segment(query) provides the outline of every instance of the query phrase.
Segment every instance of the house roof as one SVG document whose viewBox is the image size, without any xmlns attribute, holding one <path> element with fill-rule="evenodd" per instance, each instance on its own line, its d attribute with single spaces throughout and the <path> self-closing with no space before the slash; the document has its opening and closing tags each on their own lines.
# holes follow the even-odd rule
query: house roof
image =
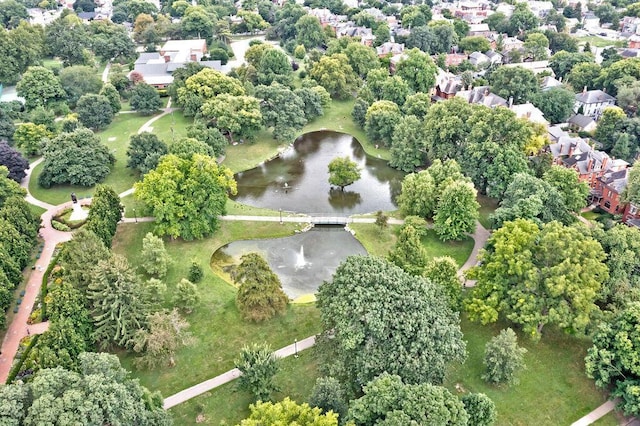
<svg viewBox="0 0 640 426">
<path fill-rule="evenodd" d="M 599 90 L 592 90 L 584 91 L 575 95 L 576 101 L 584 104 L 601 103 L 607 102 L 614 103 L 616 100 L 616 98 L 608 94 L 603 91 L 598 89 Z"/>
<path fill-rule="evenodd" d="M 456 96 L 465 99 L 470 103 L 476 104 L 480 104 L 492 108 L 498 106 L 507 106 L 507 101 L 503 98 L 490 92 L 490 86 L 480 86 L 470 90 L 460 91 L 456 92 Z"/>
<path fill-rule="evenodd" d="M 609 189 L 619 194 L 623 192 L 627 185 L 627 177 L 628 169 L 624 169 L 620 170 L 607 172 L 602 176 L 598 179 Z"/>
<path fill-rule="evenodd" d="M 596 122 L 591 117 L 580 114 L 577 114 L 569 118 L 568 123 L 573 124 L 579 127 L 579 128 L 584 129 Z"/>
<path fill-rule="evenodd" d="M 562 82 L 558 80 L 551 76 L 547 76 L 543 78 L 541 85 L 542 91 L 550 89 L 554 87 L 558 87 L 562 86 Z"/>
</svg>

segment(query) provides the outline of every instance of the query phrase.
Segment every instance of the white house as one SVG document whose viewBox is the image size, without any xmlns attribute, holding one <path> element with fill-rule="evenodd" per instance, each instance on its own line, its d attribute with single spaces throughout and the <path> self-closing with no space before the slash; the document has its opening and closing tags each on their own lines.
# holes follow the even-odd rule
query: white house
<svg viewBox="0 0 640 426">
<path fill-rule="evenodd" d="M 596 120 L 600 117 L 603 111 L 606 107 L 615 106 L 616 98 L 600 90 L 584 90 L 584 91 L 575 95 L 574 113 L 579 113 L 593 118 Z"/>
</svg>

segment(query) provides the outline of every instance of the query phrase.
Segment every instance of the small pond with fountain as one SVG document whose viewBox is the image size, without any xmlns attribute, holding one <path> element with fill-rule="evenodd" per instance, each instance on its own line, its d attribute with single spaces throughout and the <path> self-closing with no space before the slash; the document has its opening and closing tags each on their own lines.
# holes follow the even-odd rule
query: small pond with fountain
<svg viewBox="0 0 640 426">
<path fill-rule="evenodd" d="M 292 146 L 278 157 L 256 168 L 237 174 L 238 194 L 234 199 L 239 202 L 258 207 L 324 216 L 344 216 L 396 209 L 395 197 L 400 193 L 403 173 L 389 167 L 386 161 L 367 156 L 359 142 L 348 134 L 324 131 L 305 134 L 298 138 Z M 354 237 L 341 226 L 317 226 L 307 231 L 289 237 L 264 240 L 235 241 L 219 249 L 213 256 L 213 264 L 223 268 L 231 264 L 238 264 L 242 255 L 251 252 L 258 252 L 265 258 L 274 272 L 279 276 L 286 294 L 292 299 L 314 294 L 323 281 L 330 280 L 337 267 L 346 257 L 367 252 Z M 361 167 L 361 179 L 342 190 L 331 187 L 328 182 L 328 163 L 335 158 L 347 156 Z"/>
</svg>

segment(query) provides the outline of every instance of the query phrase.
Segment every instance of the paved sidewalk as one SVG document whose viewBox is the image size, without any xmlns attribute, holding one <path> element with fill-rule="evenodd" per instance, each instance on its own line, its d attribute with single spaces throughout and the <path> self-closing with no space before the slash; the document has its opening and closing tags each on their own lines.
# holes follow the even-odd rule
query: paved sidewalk
<svg viewBox="0 0 640 426">
<path fill-rule="evenodd" d="M 618 402 L 617 398 L 616 400 L 609 400 L 604 403 L 591 412 L 586 415 L 575 422 L 570 425 L 572 426 L 585 426 L 590 425 L 595 422 L 599 419 L 615 409 L 615 407 Z"/>
<path fill-rule="evenodd" d="M 469 257 L 463 266 L 458 271 L 458 276 L 462 279 L 464 279 L 464 272 L 476 265 L 478 261 L 477 257 L 481 249 L 485 246 L 486 242 L 492 233 L 483 226 L 478 220 L 476 223 L 476 230 L 471 236 L 474 240 L 474 247 Z M 471 287 L 475 286 L 475 280 L 464 280 L 464 287 Z"/>
<path fill-rule="evenodd" d="M 240 376 L 242 372 L 235 368 L 220 375 L 205 381 L 165 398 L 164 403 L 164 408 L 169 409 L 188 400 L 207 392 L 217 387 L 234 380 Z M 274 353 L 277 358 L 283 358 L 294 355 L 299 352 L 315 346 L 315 336 L 311 336 L 298 342 L 275 351 Z"/>
<path fill-rule="evenodd" d="M 29 203 L 48 210 L 54 207 L 54 206 L 48 203 L 39 200 L 33 197 L 29 191 L 29 184 L 31 177 L 31 175 L 36 166 L 40 164 L 44 160 L 43 156 L 30 164 L 28 169 L 27 169 L 25 178 L 21 181 L 20 186 L 26 190 L 27 194 L 25 200 Z"/>
<path fill-rule="evenodd" d="M 157 115 L 153 117 L 142 125 L 138 131 L 138 134 L 151 131 L 153 129 L 151 125 L 156 121 L 161 118 L 168 114 L 173 112 L 175 109 L 170 107 L 171 103 L 171 100 L 169 100 L 166 108 L 164 108 L 162 113 Z"/>
</svg>

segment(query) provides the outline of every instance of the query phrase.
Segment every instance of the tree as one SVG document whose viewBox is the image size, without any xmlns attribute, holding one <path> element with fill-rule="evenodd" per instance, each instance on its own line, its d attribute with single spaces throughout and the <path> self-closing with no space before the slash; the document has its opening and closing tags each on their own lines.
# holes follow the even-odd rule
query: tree
<svg viewBox="0 0 640 426">
<path fill-rule="evenodd" d="M 75 232 L 71 241 L 66 243 L 61 251 L 58 261 L 62 269 L 63 278 L 71 283 L 85 295 L 89 285 L 94 279 L 95 274 L 98 264 L 109 259 L 110 253 L 100 238 L 92 232 L 85 228 L 81 228 L 79 231 Z"/>
<path fill-rule="evenodd" d="M 566 78 L 576 65 L 583 63 L 594 63 L 595 57 L 592 53 L 582 52 L 574 52 L 574 53 L 562 50 L 557 52 L 550 58 L 549 65 L 554 72 L 557 78 Z"/>
<path fill-rule="evenodd" d="M 193 283 L 197 283 L 201 281 L 203 277 L 204 273 L 202 266 L 194 259 L 192 259 L 191 264 L 189 268 L 188 275 L 188 280 L 192 282 Z"/>
<path fill-rule="evenodd" d="M 475 230 L 479 206 L 478 202 L 476 201 L 477 193 L 472 183 L 463 181 L 459 181 L 449 184 L 442 193 L 437 206 L 437 212 L 434 217 L 434 229 L 442 241 L 453 240 L 460 240 Z"/>
<path fill-rule="evenodd" d="M 77 109 L 78 119 L 86 127 L 96 130 L 102 129 L 108 126 L 113 120 L 113 111 L 109 99 L 104 96 L 95 94 L 88 94 L 83 96 L 78 100 Z"/>
<path fill-rule="evenodd" d="M 324 56 L 311 67 L 310 75 L 315 81 L 329 92 L 332 98 L 342 99 L 346 99 L 351 97 L 357 83 L 357 77 L 349 63 L 348 57 L 344 54 L 335 54 L 328 56 Z"/>
<path fill-rule="evenodd" d="M 210 39 L 214 33 L 215 25 L 211 17 L 201 5 L 187 8 L 183 17 L 180 23 L 180 27 L 182 34 L 188 37 Z"/>
<path fill-rule="evenodd" d="M 423 165 L 426 160 L 426 149 L 424 145 L 424 141 L 426 137 L 423 124 L 418 118 L 412 115 L 408 115 L 403 117 L 394 129 L 390 151 L 391 155 L 390 166 L 394 167 L 406 172 L 412 172 L 417 168 Z"/>
<path fill-rule="evenodd" d="M 5 141 L 0 141 L 0 166 L 5 166 L 9 172 L 7 177 L 19 183 L 21 182 L 26 175 L 26 171 L 29 167 L 29 162 L 23 157 L 21 153 L 13 148 Z"/>
<path fill-rule="evenodd" d="M 0 108 L 0 139 L 5 141 L 12 142 L 16 128 L 11 117 L 4 109 Z"/>
<path fill-rule="evenodd" d="M 514 36 L 520 33 L 535 29 L 539 26 L 539 22 L 535 14 L 531 11 L 526 3 L 516 4 L 515 8 L 508 22 L 507 32 L 509 36 Z"/>
<path fill-rule="evenodd" d="M 18 126 L 13 135 L 13 139 L 18 147 L 22 148 L 27 155 L 39 155 L 46 142 L 47 138 L 52 137 L 52 133 L 48 131 L 45 125 L 32 123 L 28 122 L 29 123 L 24 123 Z"/>
<path fill-rule="evenodd" d="M 540 33 L 529 33 L 526 38 L 523 46 L 528 57 L 535 61 L 543 60 L 548 59 L 549 40 L 544 34 Z"/>
<path fill-rule="evenodd" d="M 606 256 L 600 244 L 577 228 L 564 226 L 554 221 L 539 227 L 530 220 L 518 219 L 512 222 L 507 222 L 491 236 L 484 251 L 480 254 L 479 259 L 482 263 L 467 272 L 467 277 L 478 280 L 470 298 L 465 303 L 470 319 L 484 324 L 496 321 L 500 313 L 514 323 L 522 326 L 524 332 L 534 339 L 539 339 L 543 328 L 547 324 L 555 324 L 569 332 L 581 332 L 589 324 L 591 315 L 598 311 L 595 301 L 602 284 L 607 278 L 607 267 L 602 262 Z"/>
<path fill-rule="evenodd" d="M 177 309 L 167 312 L 157 312 L 148 316 L 148 330 L 144 329 L 140 329 L 135 337 L 135 343 L 133 351 L 143 354 L 134 360 L 136 366 L 150 369 L 162 366 L 175 366 L 174 356 L 177 350 L 181 347 L 189 344 L 192 340 L 190 333 L 186 331 L 190 324 L 181 317 Z"/>
<path fill-rule="evenodd" d="M 267 86 L 275 82 L 288 86 L 291 84 L 293 76 L 293 70 L 289 58 L 282 50 L 273 48 L 266 48 L 260 56 L 260 60 L 256 65 L 258 81 L 261 84 Z"/>
<path fill-rule="evenodd" d="M 433 54 L 437 53 L 435 47 L 437 43 L 436 36 L 431 27 L 425 25 L 412 28 L 412 29 L 410 34 L 406 41 L 407 47 L 411 49 L 417 49 L 428 54 Z"/>
<path fill-rule="evenodd" d="M 445 255 L 444 257 L 435 257 L 428 261 L 423 271 L 423 276 L 428 279 L 431 283 L 440 287 L 448 297 L 449 301 L 449 306 L 455 311 L 459 311 L 461 306 L 462 298 L 462 285 L 458 276 L 458 266 L 454 259 Z"/>
<path fill-rule="evenodd" d="M 436 184 L 432 175 L 426 171 L 409 174 L 403 180 L 401 193 L 397 200 L 400 210 L 407 215 L 414 215 L 425 218 L 430 218 L 434 213 L 437 201 Z"/>
<path fill-rule="evenodd" d="M 137 83 L 132 91 L 130 101 L 131 108 L 135 111 L 139 112 L 144 115 L 152 115 L 162 107 L 162 102 L 158 93 L 155 88 L 145 83 Z"/>
<path fill-rule="evenodd" d="M 375 226 L 376 225 L 379 229 L 382 233 L 382 230 L 388 227 L 388 225 L 389 217 L 382 211 L 380 210 L 376 212 Z"/>
<path fill-rule="evenodd" d="M 429 95 L 425 93 L 417 93 L 407 97 L 402 109 L 405 116 L 413 115 L 423 122 L 425 119 L 430 106 L 431 106 L 431 100 Z"/>
<path fill-rule="evenodd" d="M 451 310 L 440 289 L 421 278 L 412 276 L 382 259 L 374 257 L 350 256 L 337 269 L 332 280 L 321 285 L 317 296 L 323 327 L 320 350 L 327 361 L 326 365 L 331 375 L 355 388 L 384 372 L 400 375 L 406 383 L 442 383 L 447 366 L 451 362 L 461 362 L 465 357 L 465 347 L 459 325 L 458 315 Z"/>
<path fill-rule="evenodd" d="M 106 146 L 101 143 L 99 138 L 87 129 L 79 129 L 71 133 L 62 133 L 48 143 L 43 151 L 44 165 L 42 172 L 38 178 L 38 183 L 46 189 L 55 184 L 67 184 L 87 186 L 91 186 L 105 179 L 110 171 L 110 166 L 116 161 Z"/>
<path fill-rule="evenodd" d="M 395 103 L 399 106 L 403 106 L 404 103 L 410 92 L 410 89 L 407 83 L 401 78 L 397 76 L 393 76 L 385 79 L 384 83 L 382 85 L 381 99 L 390 101 Z"/>
<path fill-rule="evenodd" d="M 29 111 L 39 106 L 48 107 L 64 98 L 65 93 L 58 79 L 51 70 L 38 66 L 28 68 L 16 87 L 17 95 L 25 99 L 25 106 Z"/>
<path fill-rule="evenodd" d="M 356 74 L 362 78 L 366 77 L 369 71 L 380 67 L 379 59 L 374 49 L 358 42 L 350 42 L 342 53 L 343 53 L 349 58 L 349 63 Z"/>
<path fill-rule="evenodd" d="M 90 209 L 87 220 L 87 228 L 93 232 L 102 240 L 106 247 L 110 248 L 117 229 L 117 225 L 122 218 L 124 207 L 120 202 L 119 196 L 111 187 L 104 185 L 97 185 L 96 190 L 93 196 Z"/>
<path fill-rule="evenodd" d="M 573 110 L 575 103 L 575 97 L 573 92 L 561 87 L 557 87 L 537 93 L 531 100 L 534 105 L 542 111 L 546 119 L 553 123 L 560 123 L 565 122 L 573 112 Z"/>
<path fill-rule="evenodd" d="M 186 240 L 202 238 L 216 230 L 218 226 L 218 216 L 224 214 L 227 194 L 236 194 L 236 185 L 231 171 L 223 166 L 219 166 L 213 158 L 196 154 L 189 160 L 170 154 L 163 157 L 157 167 L 145 175 L 142 181 L 135 184 L 135 196 L 151 207 L 155 219 L 155 230 L 157 235 L 168 235 L 174 238 L 180 237 Z"/>
<path fill-rule="evenodd" d="M 188 314 L 191 313 L 196 306 L 200 299 L 200 297 L 197 291 L 197 286 L 190 281 L 182 278 L 176 287 L 176 291 L 173 298 L 173 305 Z"/>
<path fill-rule="evenodd" d="M 399 107 L 395 103 L 384 100 L 374 102 L 367 110 L 365 121 L 365 129 L 369 138 L 376 142 L 381 142 L 386 146 L 391 146 L 391 140 L 393 136 L 396 123 L 401 119 L 401 115 Z"/>
<path fill-rule="evenodd" d="M 636 161 L 633 166 L 628 173 L 628 183 L 623 192 L 622 197 L 624 201 L 636 204 L 640 204 L 640 162 Z"/>
<path fill-rule="evenodd" d="M 470 118 L 477 108 L 471 105 L 465 100 L 457 98 L 434 104 L 430 109 L 425 118 L 424 124 L 425 144 L 428 151 L 428 157 L 432 160 L 438 159 L 442 160 L 453 159 L 461 160 L 467 137 L 471 130 L 468 124 Z"/>
<path fill-rule="evenodd" d="M 339 381 L 332 377 L 319 377 L 316 381 L 311 393 L 309 400 L 309 405 L 312 407 L 319 407 L 324 413 L 328 413 L 331 411 L 337 415 L 339 419 L 343 419 L 346 415 L 348 406 L 346 396 L 343 388 Z"/>
<path fill-rule="evenodd" d="M 145 174 L 156 168 L 161 157 L 168 153 L 167 145 L 162 141 L 155 134 L 147 132 L 143 132 L 132 136 L 126 153 L 128 157 L 127 167 L 129 167 L 140 172 L 141 174 Z"/>
<path fill-rule="evenodd" d="M 502 384 L 513 385 L 519 383 L 516 374 L 526 368 L 524 361 L 524 356 L 527 350 L 518 346 L 517 341 L 517 336 L 510 327 L 501 331 L 498 335 L 493 337 L 485 346 L 485 355 L 483 361 L 486 370 L 482 377 L 485 381 L 495 384 Z"/>
<path fill-rule="evenodd" d="M 611 396 L 621 398 L 620 407 L 626 415 L 637 415 L 640 411 L 640 402 L 636 390 L 639 382 L 640 372 L 637 361 L 637 355 L 640 348 L 640 336 L 638 332 L 640 323 L 640 303 L 635 300 L 616 313 L 610 321 L 602 321 L 599 325 L 598 329 L 593 338 L 593 345 L 588 351 L 585 360 L 585 366 L 588 377 L 595 379 L 596 386 L 603 388 L 612 389 Z"/>
<path fill-rule="evenodd" d="M 102 62 L 111 61 L 125 62 L 136 57 L 136 45 L 129 35 L 128 31 L 124 26 L 115 24 L 107 20 L 93 21 L 89 24 L 89 29 L 92 34 L 90 40 L 90 45 L 91 49 Z M 153 26 L 148 30 L 153 31 Z"/>
<path fill-rule="evenodd" d="M 112 111 L 114 115 L 120 111 L 121 107 L 121 102 L 120 95 L 116 88 L 110 83 L 104 84 L 99 93 L 99 95 L 106 97 L 109 101 Z"/>
<path fill-rule="evenodd" d="M 238 379 L 238 387 L 239 389 L 250 393 L 255 401 L 269 401 L 271 393 L 278 390 L 277 386 L 273 382 L 273 377 L 280 368 L 280 363 L 267 344 L 255 344 L 243 347 L 239 357 L 235 362 L 236 366 L 242 373 Z"/>
<path fill-rule="evenodd" d="M 201 121 L 195 121 L 193 124 L 187 127 L 187 137 L 192 138 L 205 143 L 211 148 L 213 157 L 218 158 L 224 155 L 228 142 L 228 141 L 217 128 L 207 126 Z"/>
<path fill-rule="evenodd" d="M 44 47 L 43 44 L 44 34 L 41 26 L 37 25 L 31 25 L 24 21 L 15 28 L 8 31 L 0 27 L 0 50 L 3 60 L 0 64 L 0 80 L 5 84 L 14 84 L 19 80 L 21 75 L 26 71 L 29 66 L 36 65 L 43 54 Z"/>
<path fill-rule="evenodd" d="M 46 27 L 45 34 L 45 44 L 48 55 L 59 57 L 63 62 L 63 66 L 82 65 L 90 65 L 92 61 L 91 55 L 87 48 L 89 44 L 88 29 L 81 19 L 74 14 L 61 15 Z"/>
<path fill-rule="evenodd" d="M 86 352 L 79 355 L 79 372 L 71 371 L 60 368 L 45 369 L 38 372 L 31 382 L 24 383 L 20 381 L 2 388 L 2 400 L 9 399 L 22 410 L 3 413 L 3 423 L 32 425 L 43 424 L 54 424 L 61 419 L 65 419 L 75 424 L 87 423 L 94 424 L 130 424 L 167 426 L 171 424 L 171 418 L 162 407 L 162 396 L 158 393 L 152 393 L 129 376 L 129 372 L 122 368 L 117 357 L 111 354 Z"/>
<path fill-rule="evenodd" d="M 497 421 L 497 413 L 494 402 L 486 395 L 482 393 L 471 393 L 461 397 L 461 399 L 465 409 L 469 417 L 469 424 L 480 426 L 491 426 Z"/>
<path fill-rule="evenodd" d="M 305 113 L 304 110 L 305 106 L 303 102 L 292 90 L 287 87 L 274 82 L 271 86 L 258 86 L 256 89 L 256 97 L 261 99 L 260 105 L 260 109 L 265 127 L 273 127 L 273 135 L 276 140 L 285 142 L 294 140 L 296 133 L 301 130 L 306 123 Z"/>
<path fill-rule="evenodd" d="M 205 156 L 213 157 L 214 153 L 212 148 L 204 142 L 193 138 L 185 137 L 187 138 L 182 138 L 172 144 L 169 148 L 169 153 L 185 159 L 190 159 L 195 154 L 199 154 Z"/>
<path fill-rule="evenodd" d="M 285 313 L 288 305 L 288 298 L 283 291 L 279 278 L 271 269 L 266 261 L 258 253 L 249 253 L 242 256 L 240 265 L 236 267 L 232 274 L 233 279 L 239 286 L 238 293 L 236 299 L 236 304 L 244 319 L 259 322 L 267 320 L 275 316 Z"/>
<path fill-rule="evenodd" d="M 589 193 L 589 187 L 586 182 L 580 181 L 578 173 L 572 169 L 560 166 L 553 166 L 543 174 L 543 180 L 548 183 L 558 191 L 562 200 L 569 211 L 578 214 L 580 210 L 586 206 L 586 200 Z"/>
<path fill-rule="evenodd" d="M 215 98 L 208 101 L 202 106 L 202 115 L 209 120 L 221 131 L 228 133 L 232 142 L 234 139 L 234 134 L 242 138 L 251 139 L 262 126 L 262 116 L 258 99 L 250 96 L 234 96 L 227 94 L 220 94 Z"/>
<path fill-rule="evenodd" d="M 29 16 L 27 9 L 23 4 L 18 2 L 14 0 L 6 0 L 0 4 L 0 25 L 5 28 L 11 28 L 17 26 L 21 20 L 27 20 Z"/>
<path fill-rule="evenodd" d="M 521 104 L 532 100 L 539 90 L 539 84 L 536 76 L 531 70 L 520 67 L 500 67 L 491 74 L 490 81 L 492 88 L 492 92 L 506 99 L 513 98 L 513 103 L 517 104 Z"/>
<path fill-rule="evenodd" d="M 153 276 L 161 278 L 165 276 L 171 259 L 166 250 L 162 239 L 153 235 L 150 231 L 143 237 L 141 256 L 141 264 L 146 273 Z"/>
<path fill-rule="evenodd" d="M 324 108 L 322 104 L 322 97 L 318 89 L 324 91 L 329 96 L 325 89 L 321 86 L 316 86 L 311 88 L 307 87 L 304 87 L 294 90 L 294 93 L 302 102 L 304 110 L 304 117 L 307 123 L 324 114 Z"/>
<path fill-rule="evenodd" d="M 621 81 L 628 81 L 628 82 L 640 79 L 640 58 L 631 58 L 627 59 L 619 60 L 610 65 L 609 67 L 603 68 L 601 74 L 598 79 L 598 84 L 602 86 L 605 91 L 613 96 L 616 96 L 618 87 Z"/>
<path fill-rule="evenodd" d="M 598 79 L 602 71 L 602 67 L 598 64 L 584 62 L 586 63 L 579 63 L 575 65 L 567 76 L 567 82 L 573 87 L 575 91 L 579 91 L 586 87 L 589 90 L 599 87 Z"/>
<path fill-rule="evenodd" d="M 363 390 L 364 396 L 353 401 L 349 410 L 348 420 L 359 426 L 385 424 L 393 425 L 434 424 L 457 426 L 467 425 L 468 417 L 462 402 L 445 388 L 427 383 L 411 384 L 406 384 L 400 376 L 384 373 L 365 385 Z"/>
<path fill-rule="evenodd" d="M 431 58 L 427 54 L 423 53 L 416 49 L 412 49 L 406 52 L 407 57 L 399 62 L 396 69 L 396 75 L 406 81 L 414 92 L 421 92 L 428 93 L 431 88 L 435 86 L 435 78 L 437 69 Z"/>
<path fill-rule="evenodd" d="M 249 406 L 251 413 L 248 418 L 241 421 L 239 426 L 260 426 L 266 424 L 284 424 L 294 425 L 296 424 L 314 426 L 338 426 L 338 417 L 335 413 L 329 412 L 322 414 L 320 409 L 316 408 L 312 408 L 306 403 L 300 405 L 286 397 L 284 400 L 276 403 L 270 402 L 258 402 Z"/>
<path fill-rule="evenodd" d="M 143 284 L 124 256 L 113 255 L 107 260 L 99 261 L 93 280 L 89 283 L 87 295 L 90 305 L 90 311 L 95 327 L 94 339 L 102 349 L 115 346 L 131 349 L 135 343 L 134 339 L 138 330 L 147 326 L 147 318 L 151 304 L 150 295 L 144 291 Z"/>
<path fill-rule="evenodd" d="M 297 33 L 296 39 L 297 43 L 302 45 L 308 50 L 321 46 L 325 41 L 325 34 L 318 18 L 310 15 L 304 15 L 299 18 L 295 25 L 296 35 Z"/>
<path fill-rule="evenodd" d="M 34 370 L 60 367 L 71 370 L 78 370 L 78 356 L 89 348 L 89 342 L 86 342 L 83 337 L 76 329 L 73 323 L 67 317 L 61 317 L 56 321 L 50 322 L 50 326 L 46 332 L 41 335 L 33 353 L 29 355 L 33 362 Z"/>
<path fill-rule="evenodd" d="M 616 133 L 622 122 L 626 119 L 626 115 L 621 108 L 614 106 L 604 108 L 595 132 L 595 137 L 602 145 L 604 150 L 610 150 L 614 146 L 617 134 Z"/>
<path fill-rule="evenodd" d="M 420 237 L 414 228 L 410 225 L 404 225 L 401 230 L 396 243 L 387 256 L 388 261 L 401 268 L 406 272 L 415 276 L 422 276 L 427 263 L 427 256 L 420 240 Z"/>
<path fill-rule="evenodd" d="M 468 36 L 460 39 L 459 46 L 460 50 L 466 52 L 470 53 L 475 52 L 485 52 L 491 49 L 491 47 L 488 41 L 485 37 L 481 36 Z"/>
<path fill-rule="evenodd" d="M 63 89 L 66 93 L 66 99 L 71 109 L 75 107 L 78 101 L 83 95 L 92 94 L 96 94 L 102 89 L 102 81 L 93 68 L 86 66 L 72 66 L 61 69 L 59 76 L 60 83 Z"/>
<path fill-rule="evenodd" d="M 329 183 L 332 185 L 339 186 L 343 192 L 345 186 L 350 185 L 361 178 L 360 169 L 357 164 L 349 159 L 349 157 L 339 157 L 332 160 L 328 165 L 329 177 Z"/>
</svg>

